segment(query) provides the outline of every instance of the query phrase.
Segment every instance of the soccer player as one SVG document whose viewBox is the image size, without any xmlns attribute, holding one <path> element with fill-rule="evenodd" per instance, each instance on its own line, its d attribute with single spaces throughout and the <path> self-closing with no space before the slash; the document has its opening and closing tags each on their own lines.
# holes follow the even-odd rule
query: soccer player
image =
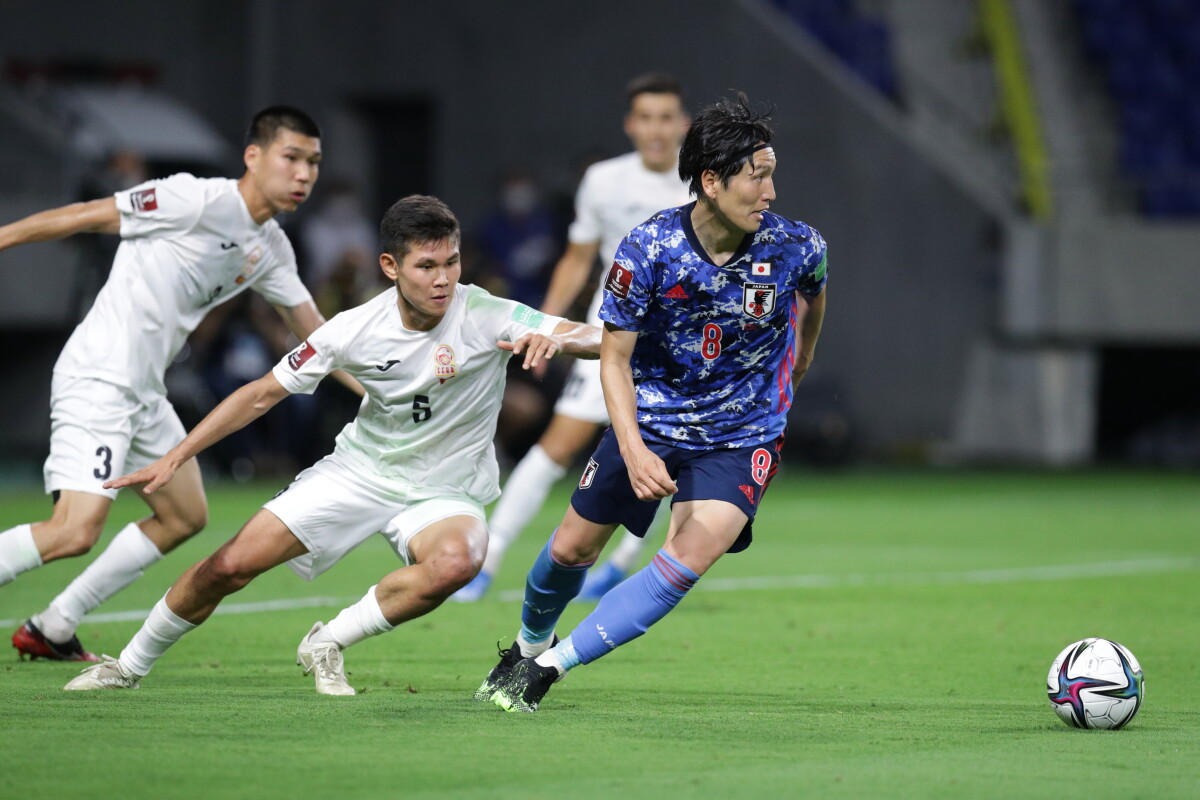
<svg viewBox="0 0 1200 800">
<path fill-rule="evenodd" d="M 542 310 L 557 315 L 565 314 L 587 283 L 598 255 L 611 260 L 626 233 L 658 211 L 687 202 L 691 192 L 677 174 L 677 157 L 689 120 L 684 107 L 682 86 L 670 76 L 654 73 L 636 77 L 627 87 L 628 108 L 623 126 L 636 151 L 594 164 L 585 172 L 576 196 L 576 217 L 568 232 L 568 247 L 555 267 Z M 502 562 L 505 551 L 538 512 L 552 487 L 609 421 L 603 399 L 598 361 L 575 362 L 546 431 L 510 474 L 505 492 L 489 519 L 490 542 L 487 556 L 480 574 L 454 597 L 461 601 L 476 601 L 485 593 Z M 623 578 L 641 551 L 644 540 L 628 533 L 607 564 L 593 572 L 584 591 L 584 597 L 598 597 Z M 599 326 L 598 312 L 604 292 L 598 285 L 588 312 L 587 322 Z"/>
<path fill-rule="evenodd" d="M 736 552 L 750 545 L 752 521 L 777 465 L 794 386 L 811 362 L 825 311 L 826 247 L 820 235 L 808 225 L 771 213 L 776 163 L 768 114 L 755 114 L 742 94 L 736 102 L 725 100 L 697 115 L 681 147 L 679 171 L 698 199 L 690 204 L 658 213 L 625 237 L 605 281 L 601 375 L 612 425 L 591 457 L 564 518 L 528 573 L 520 633 L 475 694 L 508 710 L 535 711 L 550 685 L 569 669 L 589 663 L 637 637 L 668 613 L 725 552 Z M 661 498 L 673 497 L 667 542 L 647 566 L 613 588 L 567 638 L 555 644 L 554 627 L 565 606 L 579 592 L 583 576 L 619 523 L 636 534 L 644 533 Z"/>
<path fill-rule="evenodd" d="M 243 155 L 245 171 L 240 179 L 201 179 L 185 173 L 145 183 L 110 197 L 44 211 L 0 228 L 0 250 L 19 244 L 57 239 L 83 232 L 119 234 L 122 238 L 108 279 L 83 321 L 77 326 L 54 367 L 51 394 L 51 444 L 44 470 L 46 491 L 55 498 L 51 518 L 0 532 L 0 586 L 49 561 L 86 554 L 99 539 L 117 491 L 102 487 L 106 480 L 149 463 L 166 453 L 186 432 L 166 397 L 163 373 L 209 310 L 251 287 L 268 300 L 301 341 L 324 321 L 299 278 L 293 248 L 273 217 L 296 209 L 313 191 L 322 157 L 320 128 L 303 110 L 278 105 L 256 113 L 249 128 Z M 151 515 L 122 529 L 103 552 L 67 588 L 13 634 L 13 644 L 21 654 L 56 660 L 95 661 L 97 657 L 84 650 L 74 633 L 83 616 L 135 580 L 149 566 L 203 528 L 207 519 L 207 504 L 197 463 L 189 460 L 166 490 L 144 497 Z"/>
<path fill-rule="evenodd" d="M 220 601 L 265 571 L 285 562 L 302 577 L 311 580 L 376 532 L 382 533 L 407 565 L 387 575 L 358 602 L 339 613 L 327 626 L 318 621 L 299 644 L 297 662 L 313 673 L 318 694 L 354 695 L 345 675 L 342 649 L 433 610 L 477 574 L 488 542 L 483 507 L 500 493 L 493 441 L 509 356 L 524 352 L 524 366 L 531 369 L 557 352 L 597 357 L 601 330 L 552 316 L 460 283 L 459 225 L 451 211 L 438 199 L 414 194 L 395 203 L 382 219 L 380 267 L 394 286 L 363 305 L 336 315 L 264 376 L 231 394 L 165 457 L 139 471 L 106 484 L 111 489 L 144 482 L 147 496 L 160 489 L 197 453 L 259 417 L 291 392 L 310 393 L 330 370 L 342 368 L 361 382 L 367 394 L 356 418 L 341 431 L 333 453 L 301 473 L 288 488 L 263 506 L 228 543 L 186 571 L 173 585 L 122 653 L 85 669 L 66 689 L 135 688 L 171 644 L 209 617 Z"/>
</svg>

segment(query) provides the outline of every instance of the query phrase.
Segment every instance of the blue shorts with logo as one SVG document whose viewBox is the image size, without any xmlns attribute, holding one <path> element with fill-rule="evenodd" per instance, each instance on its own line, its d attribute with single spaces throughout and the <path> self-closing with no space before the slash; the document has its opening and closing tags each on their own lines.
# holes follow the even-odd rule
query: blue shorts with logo
<svg viewBox="0 0 1200 800">
<path fill-rule="evenodd" d="M 752 524 L 763 495 L 778 467 L 783 440 L 781 436 L 775 441 L 745 448 L 695 450 L 647 441 L 647 447 L 663 461 L 678 490 L 671 498 L 671 502 L 716 499 L 734 504 L 748 516 L 747 523 L 728 552 L 740 552 L 750 545 L 752 538 Z M 620 524 L 639 537 L 644 536 L 654 517 L 660 501 L 641 501 L 634 493 L 613 430 L 608 428 L 590 459 L 571 500 L 571 505 L 581 517 L 597 524 Z"/>
</svg>

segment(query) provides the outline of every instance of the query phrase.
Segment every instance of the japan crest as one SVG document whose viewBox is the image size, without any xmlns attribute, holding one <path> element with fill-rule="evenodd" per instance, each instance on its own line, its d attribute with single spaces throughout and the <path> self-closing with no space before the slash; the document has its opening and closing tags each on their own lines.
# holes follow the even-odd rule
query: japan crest
<svg viewBox="0 0 1200 800">
<path fill-rule="evenodd" d="M 743 301 L 743 311 L 754 319 L 761 319 L 767 316 L 775 307 L 776 288 L 774 284 L 748 282 L 744 284 Z"/>
</svg>

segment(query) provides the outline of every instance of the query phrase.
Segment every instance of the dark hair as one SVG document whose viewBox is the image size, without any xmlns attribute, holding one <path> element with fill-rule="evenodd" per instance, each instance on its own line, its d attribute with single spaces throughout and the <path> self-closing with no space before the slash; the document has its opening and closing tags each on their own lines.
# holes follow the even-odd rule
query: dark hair
<svg viewBox="0 0 1200 800">
<path fill-rule="evenodd" d="M 739 92 L 735 101 L 724 99 L 700 112 L 692 122 L 681 147 L 678 169 L 681 179 L 688 182 L 690 190 L 699 200 L 704 198 L 701 177 L 706 170 L 714 171 L 723 184 L 741 169 L 744 162 L 752 160 L 754 147 L 761 143 L 770 143 L 774 133 L 768 124 L 773 108 L 758 114 L 750 108 L 748 99 L 743 92 Z"/>
<path fill-rule="evenodd" d="M 385 213 L 380 225 L 380 239 L 383 250 L 400 260 L 407 254 L 410 244 L 417 243 L 421 244 L 439 242 L 449 239 L 458 240 L 460 233 L 459 222 L 451 210 L 438 198 L 425 195 L 409 195 L 394 203 Z"/>
<path fill-rule="evenodd" d="M 630 81 L 626 89 L 627 107 L 631 108 L 637 96 L 644 93 L 657 94 L 671 94 L 677 96 L 682 106 L 684 96 L 682 85 L 674 78 L 668 74 L 654 72 L 637 76 Z"/>
<path fill-rule="evenodd" d="M 319 126 L 308 114 L 294 107 L 283 105 L 276 105 L 264 109 L 255 114 L 246 133 L 245 146 L 255 144 L 265 149 L 274 141 L 280 129 L 286 129 L 308 137 L 321 138 L 321 132 Z"/>
</svg>

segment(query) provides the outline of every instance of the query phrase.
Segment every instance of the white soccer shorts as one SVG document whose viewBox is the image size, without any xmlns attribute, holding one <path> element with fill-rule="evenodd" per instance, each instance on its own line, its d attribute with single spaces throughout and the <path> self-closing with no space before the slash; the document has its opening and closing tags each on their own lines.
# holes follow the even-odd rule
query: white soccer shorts
<svg viewBox="0 0 1200 800">
<path fill-rule="evenodd" d="M 466 515 L 485 521 L 483 506 L 464 496 L 446 496 L 406 503 L 383 497 L 335 459 L 327 457 L 298 475 L 290 486 L 263 506 L 277 516 L 308 549 L 308 553 L 290 560 L 287 565 L 302 579 L 311 580 L 325 571 L 375 533 L 382 534 L 406 565 L 413 563 L 408 544 L 414 536 L 434 522 L 453 516 Z"/>
<path fill-rule="evenodd" d="M 576 359 L 554 409 L 555 414 L 567 416 L 600 425 L 609 425 L 609 419 L 605 405 L 600 375 L 600 360 L 590 360 Z"/>
<path fill-rule="evenodd" d="M 118 490 L 101 488 L 104 482 L 144 467 L 161 457 L 184 438 L 186 432 L 175 411 L 165 397 L 138 398 L 128 390 L 100 380 L 57 375 L 52 378 L 50 454 L 44 465 L 45 492 L 70 490 L 116 498 Z"/>
</svg>

